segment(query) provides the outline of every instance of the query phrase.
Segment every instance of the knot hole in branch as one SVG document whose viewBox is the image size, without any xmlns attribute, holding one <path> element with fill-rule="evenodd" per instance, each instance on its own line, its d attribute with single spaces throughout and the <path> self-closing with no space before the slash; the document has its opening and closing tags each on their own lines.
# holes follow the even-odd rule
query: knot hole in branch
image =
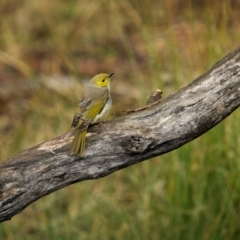
<svg viewBox="0 0 240 240">
<path fill-rule="evenodd" d="M 128 150 L 133 153 L 140 153 L 145 151 L 149 146 L 149 145 L 152 141 L 150 139 L 140 135 L 136 135 L 134 136 L 130 136 L 125 143 Z"/>
</svg>

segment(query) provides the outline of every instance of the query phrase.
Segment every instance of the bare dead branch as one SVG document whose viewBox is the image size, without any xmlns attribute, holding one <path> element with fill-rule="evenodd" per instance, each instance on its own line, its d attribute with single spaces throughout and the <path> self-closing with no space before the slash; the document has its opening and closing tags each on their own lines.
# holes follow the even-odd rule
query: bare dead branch
<svg viewBox="0 0 240 240">
<path fill-rule="evenodd" d="M 208 71 L 187 86 L 165 98 L 155 106 L 128 115 L 103 124 L 90 127 L 87 137 L 87 144 L 85 156 L 81 158 L 68 156 L 68 148 L 69 142 L 72 138 L 72 133 L 67 133 L 52 140 L 33 147 L 7 160 L 0 165 L 0 222 L 8 220 L 36 200 L 59 189 L 74 183 L 88 179 L 95 179 L 103 177 L 115 171 L 173 150 L 196 138 L 209 130 L 233 112 L 240 104 L 240 48 L 237 49 L 225 57 Z"/>
</svg>

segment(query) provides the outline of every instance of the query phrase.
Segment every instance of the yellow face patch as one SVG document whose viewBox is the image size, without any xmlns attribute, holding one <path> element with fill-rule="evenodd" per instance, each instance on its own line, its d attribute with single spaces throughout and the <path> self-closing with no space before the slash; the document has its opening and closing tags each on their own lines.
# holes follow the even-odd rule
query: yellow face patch
<svg viewBox="0 0 240 240">
<path fill-rule="evenodd" d="M 109 83 L 109 74 L 100 74 L 96 75 L 93 79 L 92 77 L 91 82 L 99 87 L 107 87 Z"/>
</svg>

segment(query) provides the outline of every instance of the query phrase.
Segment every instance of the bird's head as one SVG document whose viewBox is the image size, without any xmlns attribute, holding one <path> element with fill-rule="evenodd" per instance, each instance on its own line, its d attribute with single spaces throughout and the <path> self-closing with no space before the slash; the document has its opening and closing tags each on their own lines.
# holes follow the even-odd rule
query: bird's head
<svg viewBox="0 0 240 240">
<path fill-rule="evenodd" d="M 102 88 L 104 87 L 108 87 L 110 84 L 110 78 L 114 73 L 107 74 L 103 73 L 102 73 L 100 74 L 99 74 L 93 77 L 90 81 L 92 84 L 97 85 L 97 86 Z"/>
</svg>

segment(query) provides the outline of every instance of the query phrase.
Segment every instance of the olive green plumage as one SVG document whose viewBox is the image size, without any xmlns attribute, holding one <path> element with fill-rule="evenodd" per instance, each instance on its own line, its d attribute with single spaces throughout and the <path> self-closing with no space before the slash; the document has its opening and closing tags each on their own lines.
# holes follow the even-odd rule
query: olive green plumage
<svg viewBox="0 0 240 240">
<path fill-rule="evenodd" d="M 112 100 L 110 94 L 110 77 L 114 74 L 113 73 L 109 74 L 99 74 L 92 78 L 83 88 L 79 104 L 79 112 L 75 114 L 74 119 L 73 117 L 72 125 L 75 129 L 75 133 L 74 138 L 70 146 L 69 155 L 74 155 L 83 156 L 85 151 L 85 142 L 87 130 L 89 124 L 94 123 L 107 113 L 111 107 Z"/>
</svg>

